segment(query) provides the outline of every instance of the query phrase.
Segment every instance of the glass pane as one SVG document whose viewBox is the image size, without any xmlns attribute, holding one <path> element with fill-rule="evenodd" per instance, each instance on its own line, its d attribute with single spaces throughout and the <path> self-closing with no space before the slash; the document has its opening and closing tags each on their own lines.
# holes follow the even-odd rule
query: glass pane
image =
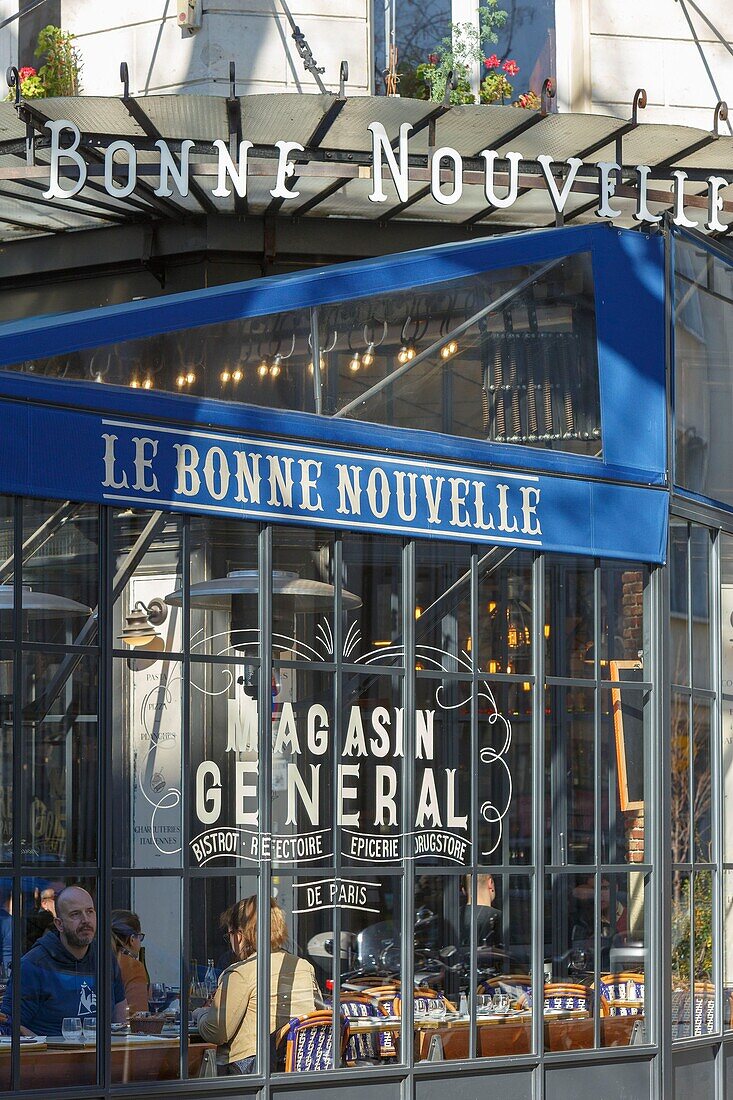
<svg viewBox="0 0 733 1100">
<path fill-rule="evenodd" d="M 14 498 L 6 496 L 0 496 L 0 562 L 5 563 L 4 567 L 0 569 L 0 638 L 7 639 L 13 639 L 13 629 L 14 588 L 13 584 L 14 544 Z"/>
<path fill-rule="evenodd" d="M 303 528 L 282 526 L 273 529 L 272 619 L 273 641 L 273 660 L 298 660 L 312 662 L 334 661 L 334 617 L 335 595 L 333 568 L 334 556 L 334 540 L 329 533 Z M 344 611 L 356 605 L 360 598 L 343 591 Z"/>
<path fill-rule="evenodd" d="M 513 3 L 506 5 L 508 19 L 502 28 L 498 30 L 498 43 L 490 52 L 495 52 L 502 61 L 508 58 L 516 60 L 520 75 L 513 82 L 513 93 L 514 98 L 528 90 L 539 96 L 545 77 L 555 75 L 555 6 L 552 0 L 534 0 L 533 4 Z"/>
<path fill-rule="evenodd" d="M 0 864 L 12 862 L 13 819 L 13 675 L 14 663 L 11 649 L 0 649 Z"/>
<path fill-rule="evenodd" d="M 188 1077 L 199 1077 L 207 1043 L 216 1045 L 216 1061 L 225 1073 L 227 1064 L 255 1058 L 260 1048 L 257 1041 L 257 980 L 261 974 L 256 955 L 257 936 L 256 875 L 233 875 L 198 878 L 191 880 L 189 918 L 190 922 L 189 1009 L 191 1016 L 188 1051 Z M 254 1064 L 250 1063 L 247 1072 L 254 1072 Z"/>
<path fill-rule="evenodd" d="M 32 366 L 33 374 L 40 377 L 61 377 L 128 387 L 143 391 L 158 390 L 198 397 L 208 397 L 267 406 L 314 412 L 312 355 L 310 348 L 310 310 L 305 309 L 279 314 L 234 320 L 110 344 L 35 360 Z M 5 369 L 28 370 L 28 362 Z"/>
<path fill-rule="evenodd" d="M 129 658 L 114 659 L 113 665 L 112 712 L 113 716 L 112 777 L 115 812 L 112 818 L 113 842 L 113 861 L 117 866 L 136 868 L 181 866 L 181 851 L 183 687 L 181 662 L 163 660 L 156 650 L 148 657 L 142 656 L 143 646 L 131 649 Z M 171 639 L 171 649 L 180 649 L 180 623 L 177 619 L 177 631 Z"/>
<path fill-rule="evenodd" d="M 98 602 L 98 581 L 99 513 L 96 506 L 28 500 L 23 501 L 23 528 L 24 550 L 22 602 L 25 636 L 28 641 L 65 644 L 93 644 L 97 642 L 96 621 L 90 617 Z"/>
<path fill-rule="evenodd" d="M 347 663 L 390 664 L 402 665 L 404 661 L 402 610 L 402 543 L 396 539 L 371 535 L 345 535 L 343 539 L 343 585 L 346 590 L 361 599 L 361 605 L 345 609 L 344 635 L 342 658 Z"/>
<path fill-rule="evenodd" d="M 399 861 L 404 857 L 403 837 L 406 830 L 402 820 L 402 789 L 404 746 L 403 680 L 401 676 L 370 675 L 362 676 L 345 673 L 342 680 L 342 738 L 339 751 L 341 850 L 346 863 L 381 864 Z"/>
<path fill-rule="evenodd" d="M 307 865 L 332 866 L 334 858 L 333 785 L 334 779 L 332 762 L 337 728 L 334 699 L 334 673 L 314 662 L 308 666 L 273 665 L 277 688 L 276 702 L 272 716 L 272 859 L 275 866 Z M 348 804 L 349 815 L 355 807 L 352 791 L 359 786 L 360 764 L 344 763 L 341 767 L 341 801 Z M 358 725 L 359 706 L 355 703 Z"/>
<path fill-rule="evenodd" d="M 479 814 L 478 822 L 479 860 L 486 863 L 523 864 L 532 862 L 532 789 L 533 761 L 532 718 L 533 695 L 530 683 L 504 683 L 478 681 L 478 762 L 476 768 Z"/>
<path fill-rule="evenodd" d="M 690 697 L 672 693 L 670 750 L 671 766 L 671 823 L 672 859 L 674 864 L 687 863 L 691 858 L 690 763 Z"/>
<path fill-rule="evenodd" d="M 670 621 L 672 677 L 672 683 L 683 685 L 690 685 L 689 640 L 688 636 L 689 622 L 688 567 L 688 528 L 686 524 L 672 523 L 670 529 L 670 557 L 669 564 L 670 586 Z"/>
<path fill-rule="evenodd" d="M 358 1069 L 380 1065 L 393 1066 L 400 1061 L 401 1039 L 399 1018 L 385 1019 L 383 1013 L 394 1014 L 395 998 L 400 993 L 401 957 L 402 881 L 371 868 L 358 877 L 350 871 L 349 881 L 341 880 L 339 901 L 342 949 L 340 955 L 341 988 L 340 993 L 341 1015 L 349 1021 L 350 1035 L 345 1054 L 344 1063 Z M 319 974 L 324 974 L 329 955 L 322 937 L 317 936 L 311 947 L 310 958 Z M 421 922 L 416 921 L 415 937 L 422 939 Z M 319 952 L 327 954 L 325 959 L 320 958 Z M 329 950 L 333 955 L 333 938 Z M 327 992 L 325 1002 L 331 1001 Z"/>
<path fill-rule="evenodd" d="M 725 1029 L 730 1031 L 733 1027 L 733 870 L 724 870 L 723 875 L 723 928 L 724 936 L 723 959 L 723 1017 Z"/>
<path fill-rule="evenodd" d="M 548 676 L 570 676 L 574 678 L 593 678 L 595 673 L 594 630 L 594 571 L 592 562 L 574 558 L 547 558 L 546 563 L 546 600 L 545 623 L 545 638 L 546 672 Z"/>
<path fill-rule="evenodd" d="M 601 938 L 602 950 L 599 992 L 605 1003 L 599 1001 L 601 1046 L 626 1046 L 633 1041 L 650 1041 L 650 1034 L 644 1029 L 645 1003 L 649 1003 L 649 997 L 645 995 L 645 978 L 647 971 L 648 934 L 646 924 L 645 887 L 644 874 L 630 870 L 627 874 L 603 875 L 601 881 Z"/>
<path fill-rule="evenodd" d="M 469 992 L 469 941 L 464 932 L 466 903 L 465 876 L 453 874 L 420 873 L 415 880 L 415 927 L 414 946 L 415 989 L 413 996 L 413 1010 L 415 1018 L 414 1055 L 416 1061 L 427 1060 L 434 1034 L 440 1036 L 445 1058 L 466 1058 L 468 1053 L 468 1007 L 461 1002 Z M 449 1031 L 440 1025 L 447 1012 L 460 1011 L 463 1006 L 465 1022 L 459 1033 L 457 1026 Z"/>
<path fill-rule="evenodd" d="M 592 993 L 590 987 L 593 981 L 595 936 L 597 907 L 595 897 L 596 875 L 576 874 L 547 876 L 545 882 L 545 932 L 546 946 L 544 1002 L 544 1048 L 549 1051 L 590 1048 L 594 1045 Z M 567 1017 L 568 1012 L 580 1012 L 578 1017 Z"/>
<path fill-rule="evenodd" d="M 532 559 L 529 553 L 493 548 L 479 559 L 479 625 L 478 660 L 483 670 L 491 673 L 530 674 L 532 667 Z"/>
<path fill-rule="evenodd" d="M 272 879 L 272 894 L 276 908 L 272 923 L 270 958 L 271 1012 L 270 1019 L 271 1033 L 284 1027 L 295 1016 L 309 1016 L 301 1028 L 291 1026 L 276 1046 L 271 1043 L 269 1056 L 271 1069 L 305 1072 L 331 1068 L 338 1063 L 341 1055 L 341 1043 L 333 1041 L 333 1016 L 330 1008 L 314 1016 L 317 1009 L 323 1010 L 326 983 L 335 976 L 334 944 L 337 938 L 340 944 L 339 954 L 342 961 L 350 959 L 352 938 L 348 932 L 337 936 L 334 927 L 334 915 L 343 903 L 351 904 L 323 875 L 293 877 L 279 874 Z M 372 890 L 365 886 L 363 898 L 357 887 L 343 881 L 341 887 L 352 885 L 360 908 L 377 908 Z"/>
<path fill-rule="evenodd" d="M 594 744 L 594 690 L 586 688 L 568 688 L 554 687 L 547 692 L 546 727 L 546 765 L 548 776 L 546 819 L 552 823 L 548 837 L 548 846 L 551 842 L 556 849 L 552 855 L 548 850 L 547 862 L 589 864 L 595 861 L 595 816 L 594 811 L 596 768 Z"/>
<path fill-rule="evenodd" d="M 647 859 L 647 830 L 645 817 L 649 707 L 649 694 L 618 686 L 601 692 L 601 858 L 604 863 L 644 863 Z M 643 675 L 642 671 L 633 667 L 636 662 L 611 662 L 611 671 L 618 674 L 620 684 L 633 674 Z M 623 664 L 631 664 L 632 668 L 622 668 Z"/>
<path fill-rule="evenodd" d="M 181 1021 L 180 1004 L 181 974 L 181 888 L 178 879 L 147 878 L 129 879 L 114 878 L 112 885 L 112 905 L 111 920 L 112 946 L 119 970 L 130 1015 L 131 1044 L 137 1043 L 137 1036 L 146 1036 L 146 1044 L 129 1047 L 112 1038 L 112 1082 L 117 1083 L 177 1079 L 179 1075 Z"/>
<path fill-rule="evenodd" d="M 464 672 L 473 670 L 471 628 L 471 587 L 470 556 L 469 547 L 424 542 L 416 544 L 416 656 L 418 669 Z"/>
<path fill-rule="evenodd" d="M 23 764 L 26 782 L 22 827 L 22 840 L 26 863 L 69 865 L 96 862 L 97 844 L 98 760 L 98 657 L 77 652 L 36 652 L 23 655 Z"/>
<path fill-rule="evenodd" d="M 644 611 L 645 591 L 648 579 L 648 570 L 642 567 L 611 563 L 604 563 L 601 570 L 601 676 L 608 678 L 608 661 L 636 661 L 643 669 L 648 643 L 648 629 L 645 624 Z"/>
<path fill-rule="evenodd" d="M 715 858 L 713 847 L 712 804 L 712 760 L 710 700 L 693 697 L 692 706 L 693 730 L 692 816 L 694 828 L 694 860 L 702 862 L 710 862 Z"/>
<path fill-rule="evenodd" d="M 56 929 L 47 929 L 22 957 L 20 967 L 20 1025 L 37 1036 L 46 1036 L 51 1048 L 72 1044 L 73 1057 L 47 1057 L 42 1054 L 21 1060 L 21 1084 L 23 1088 L 42 1087 L 50 1089 L 94 1084 L 96 1080 L 96 1021 L 99 974 L 99 942 L 96 907 L 97 886 L 93 879 L 70 879 L 56 882 L 55 915 Z M 124 990 L 117 967 L 113 964 L 110 1012 L 114 1021 L 124 1022 L 126 1015 Z M 39 931 L 36 913 L 28 912 L 22 928 L 24 938 Z M 23 895 L 31 895 L 35 879 L 23 882 Z M 8 1004 L 15 981 L 15 975 L 8 985 L 3 1012 Z"/>
<path fill-rule="evenodd" d="M 388 4 L 383 1 L 374 7 L 374 67 L 375 95 L 385 94 L 385 72 L 389 67 L 389 45 L 393 39 L 390 31 L 394 30 L 394 42 L 397 48 L 398 61 L 399 87 L 401 95 L 416 98 L 427 98 L 425 83 L 417 75 L 418 66 L 426 62 L 428 55 L 443 38 L 450 35 L 451 5 L 447 0 L 431 0 L 427 3 L 417 5 L 413 0 L 397 5 Z"/>
<path fill-rule="evenodd" d="M 11 1033 L 13 1012 L 12 1007 L 12 990 L 8 991 L 8 986 L 12 964 L 13 940 L 20 930 L 20 922 L 13 918 L 12 878 L 0 878 L 0 1035 L 4 1037 L 0 1054 L 0 1089 L 9 1090 L 11 1082 L 11 1054 L 9 1037 Z M 21 945 L 22 952 L 25 945 Z"/>
<path fill-rule="evenodd" d="M 137 658 L 155 660 L 155 654 L 182 648 L 181 604 L 182 562 L 182 517 L 160 512 L 124 510 L 112 513 L 111 533 L 115 564 L 113 628 L 115 648 L 134 652 Z"/>
<path fill-rule="evenodd" d="M 675 483 L 688 489 L 728 504 L 733 502 L 729 456 L 731 386 L 730 375 L 730 349 L 733 332 L 733 266 L 699 245 L 679 239 L 675 242 L 676 271 L 675 288 L 676 321 L 675 330 L 675 383 L 676 405 Z"/>
<path fill-rule="evenodd" d="M 467 681 L 434 678 L 420 675 L 416 682 L 415 801 L 415 813 L 413 843 L 415 856 L 419 864 L 465 864 L 471 862 L 470 798 L 471 746 L 470 732 L 472 684 Z"/>
<path fill-rule="evenodd" d="M 721 582 L 720 598 L 721 604 L 721 630 L 720 651 L 722 692 L 721 709 L 721 729 L 722 745 L 721 756 L 723 815 L 723 859 L 725 863 L 733 864 L 733 538 L 721 534 L 719 538 Z"/>
<path fill-rule="evenodd" d="M 191 653 L 196 656 L 215 655 L 224 657 L 257 659 L 259 655 L 258 614 L 258 597 L 260 589 L 258 574 L 258 531 L 255 525 L 239 521 L 205 517 L 193 517 L 190 526 L 190 599 Z"/>
<path fill-rule="evenodd" d="M 690 542 L 690 555 L 692 610 L 693 683 L 696 687 L 707 688 L 711 687 L 710 610 L 710 533 L 705 529 L 692 526 Z"/>
<path fill-rule="evenodd" d="M 474 969 L 477 976 L 477 1041 L 476 1048 L 478 1057 L 493 1057 L 530 1053 L 532 1049 L 531 1020 L 532 993 L 531 950 L 533 919 L 532 881 L 526 876 L 486 874 L 479 872 L 475 880 L 475 890 L 470 876 L 466 876 L 467 903 L 464 915 L 464 934 L 470 930 L 474 895 L 476 899 L 476 938 L 477 950 Z"/>
<path fill-rule="evenodd" d="M 533 266 L 515 267 L 455 280 L 428 288 L 417 288 L 319 308 L 319 331 L 334 334 L 326 365 L 324 411 L 392 425 L 594 456 L 602 453 L 593 285 L 589 255 L 574 255 L 532 282 Z"/>
<path fill-rule="evenodd" d="M 690 876 L 688 872 L 674 871 L 672 882 L 672 906 L 671 911 L 672 933 L 672 952 L 671 956 L 672 970 L 672 1038 L 688 1038 L 692 1034 L 691 1025 L 690 985 L 692 943 L 690 911 L 691 903 Z"/>
<path fill-rule="evenodd" d="M 696 872 L 694 876 L 694 888 L 693 909 L 694 917 L 692 954 L 694 966 L 694 988 L 692 1019 L 693 1035 L 705 1035 L 716 1031 L 715 1020 L 715 987 L 713 983 L 714 935 L 713 914 L 713 872 L 708 870 Z"/>
</svg>

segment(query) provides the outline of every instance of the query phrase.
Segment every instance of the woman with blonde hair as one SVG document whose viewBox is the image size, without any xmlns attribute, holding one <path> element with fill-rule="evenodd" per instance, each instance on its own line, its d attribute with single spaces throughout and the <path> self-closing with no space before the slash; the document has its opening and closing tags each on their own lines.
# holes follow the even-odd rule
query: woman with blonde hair
<svg viewBox="0 0 733 1100">
<path fill-rule="evenodd" d="M 128 1006 L 131 1014 L 148 1011 L 149 1003 L 149 979 L 143 956 L 142 947 L 145 935 L 142 931 L 139 916 L 131 911 L 117 909 L 112 911 L 111 920 L 112 946 L 119 965 Z"/>
<path fill-rule="evenodd" d="M 217 1044 L 217 1066 L 219 1075 L 249 1074 L 255 1070 L 257 1043 L 257 899 L 254 895 L 237 902 L 221 915 L 221 925 L 237 961 L 222 972 L 211 1004 L 193 1013 L 203 1040 Z M 270 898 L 270 1018 L 271 1050 L 274 1054 L 274 1034 L 293 1017 L 314 1011 L 316 1000 L 322 1001 L 311 963 L 284 950 L 288 935 L 283 912 L 275 899 Z"/>
</svg>

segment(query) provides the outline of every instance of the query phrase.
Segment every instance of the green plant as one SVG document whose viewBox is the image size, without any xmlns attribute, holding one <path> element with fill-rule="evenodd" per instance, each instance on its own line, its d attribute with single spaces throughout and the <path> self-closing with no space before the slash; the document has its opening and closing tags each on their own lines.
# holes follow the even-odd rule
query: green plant
<svg viewBox="0 0 733 1100">
<path fill-rule="evenodd" d="M 435 52 L 429 55 L 426 63 L 418 66 L 417 75 L 428 86 L 430 99 L 436 102 L 443 102 L 449 74 L 453 74 L 453 86 L 450 92 L 450 104 L 473 103 L 474 99 L 470 84 L 471 71 L 484 60 L 483 43 L 489 41 L 495 44 L 498 40 L 496 30 L 502 27 L 507 19 L 507 12 L 498 8 L 498 0 L 487 0 L 478 8 L 479 27 L 467 22 L 451 24 L 451 34 L 442 39 Z"/>
<path fill-rule="evenodd" d="M 44 88 L 46 97 L 77 96 L 81 91 L 81 73 L 83 62 L 74 44 L 75 36 L 52 25 L 47 25 L 39 34 L 34 56 L 38 58 L 45 57 L 44 63 L 38 71 L 38 77 Z"/>
</svg>

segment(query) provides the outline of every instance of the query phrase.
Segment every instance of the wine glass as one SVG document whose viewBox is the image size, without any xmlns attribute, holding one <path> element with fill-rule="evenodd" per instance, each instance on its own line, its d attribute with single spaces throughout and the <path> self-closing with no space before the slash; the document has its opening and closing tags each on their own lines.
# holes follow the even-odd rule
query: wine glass
<svg viewBox="0 0 733 1100">
<path fill-rule="evenodd" d="M 78 1017 L 68 1017 L 62 1019 L 62 1035 L 65 1040 L 72 1041 L 81 1042 L 83 1037 L 82 1026 L 82 1020 Z"/>
<path fill-rule="evenodd" d="M 158 1011 L 165 1003 L 167 993 L 165 983 L 152 982 L 150 986 L 150 1003 L 154 1011 Z"/>
<path fill-rule="evenodd" d="M 82 1022 L 82 1026 L 85 1040 L 92 1042 L 96 1041 L 96 1015 L 88 1015 L 83 1018 Z"/>
</svg>

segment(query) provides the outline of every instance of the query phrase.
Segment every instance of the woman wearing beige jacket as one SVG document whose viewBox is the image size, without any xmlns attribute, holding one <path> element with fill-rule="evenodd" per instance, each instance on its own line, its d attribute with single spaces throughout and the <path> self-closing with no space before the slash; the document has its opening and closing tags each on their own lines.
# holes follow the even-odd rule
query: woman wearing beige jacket
<svg viewBox="0 0 733 1100">
<path fill-rule="evenodd" d="M 221 923 L 228 937 L 232 950 L 238 961 L 222 972 L 211 1004 L 193 1013 L 202 1039 L 217 1044 L 217 1066 L 219 1075 L 252 1073 L 255 1069 L 257 1042 L 257 897 L 251 896 L 236 903 L 221 916 Z M 271 1048 L 274 1048 L 274 1034 L 293 1017 L 314 1011 L 317 1000 L 322 1002 L 312 965 L 283 949 L 288 937 L 283 911 L 273 897 L 270 903 L 270 1018 Z"/>
</svg>

